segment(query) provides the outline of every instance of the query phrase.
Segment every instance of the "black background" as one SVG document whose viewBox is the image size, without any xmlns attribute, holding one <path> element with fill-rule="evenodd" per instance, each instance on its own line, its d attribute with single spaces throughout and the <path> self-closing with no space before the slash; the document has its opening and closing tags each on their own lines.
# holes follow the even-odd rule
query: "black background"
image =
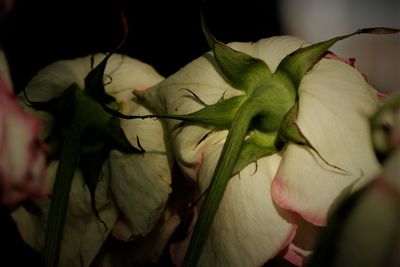
<svg viewBox="0 0 400 267">
<path fill-rule="evenodd" d="M 189 62 L 209 50 L 200 26 L 200 11 L 203 0 L 167 0 L 163 1 L 105 0 L 16 0 L 13 11 L 1 19 L 0 30 L 0 43 L 6 55 L 12 76 L 15 91 L 19 93 L 26 84 L 40 69 L 57 60 L 74 58 L 100 52 L 108 52 L 114 49 L 123 38 L 123 29 L 121 25 L 120 14 L 122 10 L 128 22 L 129 32 L 125 44 L 118 52 L 138 59 L 150 64 L 163 76 L 169 76 Z M 209 29 L 222 42 L 239 41 L 254 41 L 280 33 L 276 1 L 258 0 L 231 1 L 226 0 L 209 0 L 205 7 L 205 16 Z M 43 266 L 39 255 L 24 245 L 6 208 L 0 206 L 1 235 L 0 246 L 5 248 L 0 255 L 5 266 Z M 169 266 L 167 259 L 162 261 L 161 266 Z"/>
<path fill-rule="evenodd" d="M 170 75 L 209 49 L 202 32 L 200 22 L 200 8 L 203 0 L 136 1 L 119 0 L 17 0 L 13 10 L 3 21 L 0 27 L 0 41 L 6 53 L 11 71 L 15 89 L 17 92 L 43 67 L 57 60 L 79 57 L 93 53 L 110 51 L 122 40 L 123 32 L 120 19 L 120 12 L 123 11 L 128 21 L 129 31 L 128 37 L 126 42 L 119 52 L 134 57 L 152 65 L 158 72 L 164 76 Z M 233 1 L 225 0 L 209 0 L 205 6 L 205 15 L 207 23 L 212 33 L 220 40 L 224 42 L 237 41 L 254 41 L 280 33 L 276 1 L 256 0 Z"/>
</svg>

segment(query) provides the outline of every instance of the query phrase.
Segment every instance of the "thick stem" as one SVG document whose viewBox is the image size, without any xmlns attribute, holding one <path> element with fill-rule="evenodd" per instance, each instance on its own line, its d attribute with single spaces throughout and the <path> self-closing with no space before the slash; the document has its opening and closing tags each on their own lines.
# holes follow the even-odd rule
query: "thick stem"
<svg viewBox="0 0 400 267">
<path fill-rule="evenodd" d="M 79 156 L 80 137 L 84 128 L 82 124 L 77 123 L 76 116 L 67 132 L 65 140 L 63 145 L 52 193 L 47 226 L 43 256 L 47 267 L 54 267 L 58 265 L 58 259 L 65 220 L 68 203 L 70 189 L 75 170 L 78 164 Z"/>
<path fill-rule="evenodd" d="M 207 238 L 211 229 L 212 224 L 220 203 L 233 171 L 237 161 L 246 135 L 251 121 L 257 111 L 257 106 L 251 104 L 251 102 L 245 102 L 236 114 L 226 140 L 208 189 L 208 192 L 205 198 L 191 239 L 183 263 L 182 267 L 191 267 L 196 266 Z"/>
</svg>

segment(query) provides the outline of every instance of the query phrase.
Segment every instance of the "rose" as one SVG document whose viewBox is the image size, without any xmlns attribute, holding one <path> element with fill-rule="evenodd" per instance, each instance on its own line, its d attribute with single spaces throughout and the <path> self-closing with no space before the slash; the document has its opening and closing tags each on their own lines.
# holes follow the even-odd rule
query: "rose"
<svg viewBox="0 0 400 267">
<path fill-rule="evenodd" d="M 387 98 L 371 120 L 373 139 L 376 151 L 383 161 L 383 172 L 365 186 L 360 191 L 343 201 L 328 220 L 328 226 L 324 231 L 309 265 L 310 267 L 319 266 L 367 266 L 371 267 L 386 266 L 397 266 L 400 259 L 398 252 L 399 245 L 400 199 L 400 148 L 398 140 L 400 139 L 400 93 Z"/>
<path fill-rule="evenodd" d="M 111 131 L 111 134 L 118 134 L 118 125 L 131 146 L 146 150 L 141 154 L 124 152 L 113 149 L 110 153 L 106 152 L 104 162 L 100 161 L 100 168 L 94 194 L 86 176 L 92 173 L 98 156 L 104 153 L 102 142 L 99 147 L 91 145 L 104 135 L 88 130 L 89 139 L 83 139 L 80 150 L 81 154 L 80 168 L 74 170 L 60 253 L 60 266 L 89 266 L 110 232 L 119 239 L 128 240 L 148 235 L 163 214 L 170 191 L 170 168 L 171 160 L 166 151 L 162 126 L 159 121 L 128 121 L 116 119 L 118 124 L 108 124 L 104 131 Z M 124 114 L 137 113 L 148 113 L 147 109 L 140 105 L 131 93 L 133 89 L 142 90 L 160 81 L 162 77 L 150 66 L 139 61 L 125 56 L 114 54 L 108 60 L 101 83 L 105 83 L 105 92 L 116 100 L 110 104 Z M 94 73 L 104 60 L 103 54 L 56 62 L 40 71 L 27 86 L 26 93 L 29 102 L 36 103 L 64 97 L 70 85 L 74 83 L 81 89 L 89 86 L 87 81 L 88 73 Z M 56 119 L 53 113 L 38 111 L 27 106 L 27 110 L 40 118 L 45 126 L 42 133 L 43 139 L 51 140 L 51 156 L 56 159 L 50 164 L 50 189 L 53 186 L 59 164 L 57 143 L 62 142 L 63 131 L 68 125 L 62 124 L 67 122 L 68 114 L 73 112 L 73 105 L 65 105 Z M 13 214 L 22 235 L 27 242 L 39 251 L 43 249 L 45 225 L 51 223 L 48 218 L 50 198 L 37 203 L 43 215 L 36 216 L 21 208 Z M 112 117 L 101 108 L 92 114 L 93 118 Z M 83 97 L 77 92 L 78 101 L 87 101 L 89 105 L 96 105 L 93 101 Z M 83 106 L 83 110 L 78 115 L 86 116 L 86 112 L 90 112 L 89 106 Z M 88 165 L 83 165 L 92 157 L 96 160 Z M 70 145 L 77 145 L 78 140 Z M 99 112 L 105 113 L 99 117 Z M 149 249 L 156 249 L 156 245 Z M 94 204 L 98 214 L 93 208 Z M 112 125 L 116 130 L 111 130 Z M 59 104 L 55 107 L 63 106 Z"/>
<path fill-rule="evenodd" d="M 314 45 L 313 49 L 321 48 L 313 64 L 305 68 L 296 64 L 301 61 L 302 53 L 307 54 L 306 42 L 289 36 L 264 39 L 254 43 L 230 43 L 233 50 L 226 48 L 208 36 L 215 55 L 208 53 L 185 66 L 178 72 L 147 91 L 135 93 L 161 117 L 187 121 L 167 120 L 177 160 L 180 166 L 188 176 L 197 182 L 201 192 L 205 192 L 212 177 L 220 179 L 217 164 L 228 164 L 233 156 L 238 157 L 238 163 L 233 168 L 235 174 L 230 178 L 215 217 L 207 215 L 207 223 L 202 221 L 197 229 L 204 229 L 213 220 L 209 234 L 199 259 L 199 266 L 259 266 L 276 255 L 295 239 L 296 230 L 299 237 L 304 224 L 303 219 L 317 226 L 324 226 L 329 212 L 339 199 L 353 192 L 380 169 L 372 148 L 367 118 L 379 107 L 376 92 L 354 68 L 336 60 L 319 58 L 338 38 Z M 248 124 L 242 116 L 248 115 L 242 108 L 264 82 L 271 88 L 279 88 L 270 97 L 262 98 L 265 91 L 254 97 L 255 106 L 266 106 L 268 119 L 263 121 L 263 117 L 253 116 L 248 133 L 246 124 L 233 124 L 238 121 Z M 292 95 L 286 79 L 287 75 L 293 79 L 298 97 Z M 272 76 L 279 81 L 262 80 L 269 75 L 268 68 L 273 73 L 280 69 L 281 76 Z M 173 250 L 182 256 L 187 248 L 186 241 Z M 234 143 L 234 131 L 242 132 L 245 141 Z M 222 151 L 238 151 L 239 147 L 247 153 L 229 153 L 225 160 Z M 287 138 L 288 142 L 281 148 L 275 146 L 280 138 Z M 278 95 L 285 90 L 288 85 L 289 95 Z M 300 72 L 291 71 L 295 64 Z M 204 214 L 214 205 L 209 204 Z M 297 114 L 289 113 L 296 111 L 296 102 L 298 106 Z M 228 137 L 226 129 L 231 129 Z M 298 53 L 290 54 L 299 48 Z M 302 215 L 300 220 L 295 214 Z M 298 260 L 298 255 L 291 253 Z M 181 262 L 178 255 L 176 262 Z M 202 237 L 196 236 L 198 242 Z"/>
<path fill-rule="evenodd" d="M 39 139 L 39 133 L 41 125 L 39 121 L 28 114 L 21 107 L 11 89 L 11 83 L 9 79 L 7 66 L 2 64 L 0 67 L 0 118 L 1 125 L 0 130 L 0 202 L 8 206 L 13 206 L 26 199 L 32 197 L 44 196 L 47 192 L 46 170 L 46 162 L 43 145 Z M 4 54 L 0 50 L 0 61 L 5 62 Z"/>
</svg>

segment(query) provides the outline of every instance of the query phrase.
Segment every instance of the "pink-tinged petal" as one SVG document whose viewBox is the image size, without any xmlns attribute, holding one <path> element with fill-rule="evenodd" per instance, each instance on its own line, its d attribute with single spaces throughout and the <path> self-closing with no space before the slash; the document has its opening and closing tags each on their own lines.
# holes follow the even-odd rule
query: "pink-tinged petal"
<svg viewBox="0 0 400 267">
<path fill-rule="evenodd" d="M 4 204 L 9 205 L 13 205 L 29 197 L 36 196 L 43 196 L 47 193 L 46 180 L 46 163 L 43 146 L 39 140 L 40 121 L 32 117 L 24 111 L 2 77 L 0 75 L 0 175 L 0 201 Z"/>
<path fill-rule="evenodd" d="M 275 179 L 272 188 L 273 199 L 282 207 L 299 213 L 307 220 L 317 225 L 324 225 L 328 213 L 339 198 L 344 197 L 364 184 L 376 174 L 380 169 L 372 147 L 369 124 L 369 118 L 377 108 L 379 103 L 374 90 L 369 86 L 361 75 L 353 68 L 339 61 L 322 59 L 303 79 L 299 89 L 299 111 L 297 123 L 304 135 L 314 147 L 318 153 L 307 147 L 293 144 L 288 145 L 283 155 L 283 160 Z"/>
<path fill-rule="evenodd" d="M 260 266 L 268 260 L 276 255 L 286 246 L 290 243 L 294 236 L 296 226 L 292 224 L 293 217 L 291 213 L 276 207 L 270 196 L 270 185 L 279 163 L 280 159 L 279 155 L 272 156 L 263 158 L 243 169 L 239 174 L 232 177 L 225 192 L 212 226 L 209 236 L 199 260 L 198 266 Z M 206 189 L 215 167 L 223 145 L 211 147 L 206 153 L 203 164 L 199 172 L 199 181 L 202 192 Z M 173 258 L 180 263 L 187 245 L 187 240 L 174 249 L 178 257 Z"/>
<path fill-rule="evenodd" d="M 296 235 L 292 242 L 289 244 L 285 250 L 281 252 L 282 257 L 291 263 L 297 266 L 306 266 L 306 264 L 312 254 L 313 250 L 315 249 L 316 241 L 318 241 L 320 232 L 321 232 L 321 228 L 315 226 L 307 222 L 303 218 L 298 218 L 297 222 L 297 226 Z"/>
</svg>

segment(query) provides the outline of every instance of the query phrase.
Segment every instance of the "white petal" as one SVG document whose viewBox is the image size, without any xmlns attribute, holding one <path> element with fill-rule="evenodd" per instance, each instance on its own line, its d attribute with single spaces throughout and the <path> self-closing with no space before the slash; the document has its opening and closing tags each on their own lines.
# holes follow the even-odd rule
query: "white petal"
<svg viewBox="0 0 400 267">
<path fill-rule="evenodd" d="M 206 54 L 187 65 L 176 73 L 149 90 L 138 94 L 140 99 L 159 114 L 188 114 L 202 109 L 204 106 L 198 102 L 188 90 L 192 92 L 204 102 L 207 104 L 215 104 L 223 97 L 226 99 L 243 93 L 233 88 L 228 84 L 224 80 L 217 70 L 216 62 L 212 57 L 210 52 Z M 178 120 L 166 120 L 170 130 L 173 130 L 170 137 L 172 137 L 177 160 L 180 165 L 186 174 L 196 180 L 196 173 L 202 159 L 202 153 L 206 147 L 226 138 L 226 131 L 211 134 L 204 140 L 199 145 L 198 142 L 213 129 L 207 126 L 189 125 L 176 129 L 174 127 L 181 122 Z"/>
<path fill-rule="evenodd" d="M 96 204 L 100 217 L 108 227 L 106 232 L 104 226 L 95 216 L 90 204 L 90 195 L 88 189 L 84 184 L 83 177 L 79 171 L 76 171 L 74 177 L 71 188 L 66 219 L 65 222 L 63 238 L 61 244 L 59 266 L 89 266 L 92 261 L 104 242 L 117 218 L 117 211 L 111 199 L 107 193 L 109 182 L 106 164 L 103 168 L 104 176 L 103 173 L 97 186 L 96 197 Z M 49 199 L 41 199 L 36 202 L 39 206 L 43 214 L 42 216 L 33 215 L 21 207 L 15 211 L 12 215 L 23 238 L 27 243 L 40 252 L 44 246 L 45 231 L 50 203 Z M 49 167 L 49 188 L 53 186 L 57 163 L 53 162 Z"/>
<path fill-rule="evenodd" d="M 132 232 L 131 235 L 139 235 L 144 236 L 150 232 L 163 212 L 170 192 L 171 192 L 170 183 L 170 171 L 168 160 L 164 153 L 154 152 L 149 151 L 144 154 L 126 154 L 116 151 L 110 152 L 111 172 L 111 182 L 110 186 L 116 203 L 119 209 L 124 215 L 127 224 Z"/>
<path fill-rule="evenodd" d="M 294 219 L 291 214 L 274 205 L 270 193 L 270 186 L 280 160 L 280 155 L 261 158 L 256 164 L 250 164 L 237 175 L 232 177 L 225 192 L 212 226 L 211 231 L 202 253 L 198 266 L 260 266 L 275 255 L 293 239 L 295 227 L 292 223 Z M 221 151 L 221 145 L 206 153 L 205 160 L 200 171 L 200 185 L 203 191 L 206 189 Z M 185 249 L 187 243 L 183 243 L 181 249 Z"/>
<path fill-rule="evenodd" d="M 378 106 L 378 101 L 373 90 L 355 69 L 339 61 L 323 59 L 303 78 L 299 90 L 299 112 L 297 122 L 304 135 L 316 149 L 321 156 L 319 156 L 311 149 L 293 144 L 289 144 L 284 154 L 284 159 L 273 185 L 273 198 L 283 207 L 298 212 L 307 220 L 318 225 L 324 225 L 329 211 L 336 200 L 355 190 L 370 179 L 379 171 L 380 167 L 375 157 L 371 142 L 369 124 L 369 118 Z M 321 160 L 321 157 L 329 163 L 343 170 L 336 169 Z M 353 184 L 358 178 L 360 181 L 355 188 Z"/>
<path fill-rule="evenodd" d="M 154 85 L 163 80 L 163 77 L 157 73 L 153 67 L 147 64 L 135 59 L 124 55 L 114 54 L 109 60 L 104 74 L 112 76 L 112 80 L 105 78 L 106 85 L 105 87 L 106 93 L 116 98 L 117 102 L 125 101 L 133 97 L 132 90 L 144 90 Z"/>
<path fill-rule="evenodd" d="M 193 92 L 203 101 L 208 104 L 213 104 L 220 100 L 222 96 L 226 99 L 242 94 L 242 92 L 231 87 L 224 79 L 215 60 L 210 53 L 206 53 L 201 57 L 193 61 L 174 74 L 146 92 L 138 93 L 139 97 L 150 107 L 160 114 L 188 114 L 198 110 L 204 107 L 198 101 L 194 100 L 192 95 L 185 89 L 188 89 Z M 197 175 L 198 169 L 202 162 L 204 150 L 209 146 L 224 140 L 228 131 L 220 131 L 209 134 L 206 139 L 202 139 L 213 129 L 205 125 L 201 126 L 189 124 L 172 132 L 172 138 L 174 141 L 174 148 L 179 165 L 188 176 L 195 180 Z M 265 39 L 253 44 L 236 42 L 227 44 L 235 49 L 239 50 L 266 61 L 273 72 L 282 58 L 291 52 L 301 47 L 306 42 L 294 37 L 284 36 Z M 181 121 L 173 120 L 166 120 L 171 131 Z"/>
<path fill-rule="evenodd" d="M 46 101 L 54 97 L 60 96 L 72 83 L 76 83 L 81 89 L 84 89 L 84 80 L 88 73 L 104 58 L 104 54 L 97 54 L 93 56 L 89 56 L 73 59 L 58 61 L 47 66 L 41 70 L 29 83 L 26 88 L 27 95 L 31 101 Z M 106 65 L 104 81 L 106 92 L 116 97 L 118 101 L 129 99 L 133 90 L 142 90 L 151 86 L 162 80 L 162 77 L 149 65 L 124 55 L 117 54 L 113 54 Z"/>
<path fill-rule="evenodd" d="M 134 147 L 139 148 L 139 144 L 146 152 L 143 154 L 126 154 L 115 151 L 111 152 L 110 156 L 110 160 L 112 172 L 111 189 L 116 201 L 117 205 L 124 215 L 125 222 L 128 226 L 130 231 L 129 235 L 145 235 L 149 233 L 163 212 L 170 193 L 172 158 L 165 142 L 166 135 L 163 127 L 160 121 L 151 119 L 143 120 L 125 120 L 121 119 L 120 124 L 127 138 Z M 149 110 L 140 105 L 135 101 L 125 102 L 126 114 L 149 114 Z M 125 229 L 124 233 L 119 234 L 126 236 L 128 229 Z"/>
<path fill-rule="evenodd" d="M 244 43 L 236 42 L 228 44 L 235 49 L 247 53 L 253 57 L 261 59 L 266 62 L 272 72 L 274 72 L 284 57 L 294 51 L 302 47 L 306 47 L 310 44 L 296 37 L 290 36 L 276 36 L 270 38 L 262 39 L 254 43 Z"/>
</svg>

